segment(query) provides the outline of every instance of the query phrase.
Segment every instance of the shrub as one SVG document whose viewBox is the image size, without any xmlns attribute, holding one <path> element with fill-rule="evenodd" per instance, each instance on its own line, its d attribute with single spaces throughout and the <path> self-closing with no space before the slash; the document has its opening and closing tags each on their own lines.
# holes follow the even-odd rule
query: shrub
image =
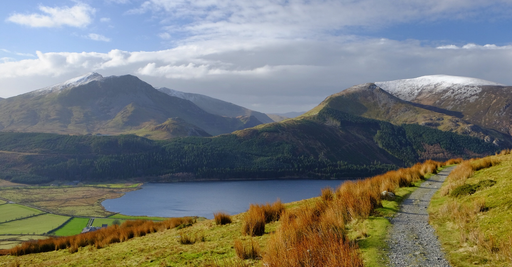
<svg viewBox="0 0 512 267">
<path fill-rule="evenodd" d="M 454 189 L 450 194 L 451 197 L 460 197 L 468 195 L 471 195 L 475 193 L 477 189 L 476 185 L 466 184 L 464 184 Z"/>
<path fill-rule="evenodd" d="M 229 214 L 221 212 L 216 212 L 218 213 L 214 213 L 214 220 L 217 225 L 223 225 L 228 224 L 232 222 L 231 216 Z"/>
</svg>

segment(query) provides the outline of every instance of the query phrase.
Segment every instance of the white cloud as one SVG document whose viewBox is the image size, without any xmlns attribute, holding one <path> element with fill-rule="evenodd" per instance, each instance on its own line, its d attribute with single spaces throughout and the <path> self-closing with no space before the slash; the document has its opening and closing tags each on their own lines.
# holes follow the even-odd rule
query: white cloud
<svg viewBox="0 0 512 267">
<path fill-rule="evenodd" d="M 233 0 L 149 0 L 144 2 L 137 8 L 128 13 L 143 13 L 150 12 L 161 19 L 163 24 L 169 26 L 168 30 L 187 33 L 193 36 L 192 40 L 220 38 L 226 36 L 240 36 L 254 38 L 318 38 L 319 36 L 330 35 L 335 31 L 342 30 L 348 27 L 383 27 L 392 24 L 415 21 L 428 21 L 440 19 L 455 19 L 482 18 L 477 15 L 487 11 L 494 16 L 502 15 L 509 16 L 512 9 L 512 2 L 508 0 L 487 1 L 483 0 L 462 1 L 458 0 L 361 0 L 357 1 L 349 0 L 304 0 L 286 1 L 264 0 L 245 1 Z M 183 24 L 184 20 L 190 23 Z"/>
<path fill-rule="evenodd" d="M 104 17 L 105 18 L 101 18 L 100 21 L 101 22 L 107 23 L 105 22 L 109 22 L 112 20 L 110 18 Z"/>
<path fill-rule="evenodd" d="M 97 41 L 110 42 L 111 40 L 111 39 L 99 34 L 93 33 L 89 33 L 91 34 L 87 35 L 87 38 L 92 40 Z"/>
<path fill-rule="evenodd" d="M 35 55 L 28 53 L 23 53 L 15 52 L 5 49 L 0 49 L 0 51 L 2 51 L 6 53 L 15 55 L 19 56 L 28 57 L 35 57 Z"/>
<path fill-rule="evenodd" d="M 40 5 L 39 9 L 41 13 L 24 14 L 16 13 L 8 17 L 7 21 L 31 27 L 50 27 L 48 28 L 66 26 L 83 28 L 92 22 L 92 17 L 95 13 L 95 9 L 86 4 L 79 2 L 75 6 L 71 7 L 66 6 L 60 7 L 51 7 Z"/>
<path fill-rule="evenodd" d="M 158 36 L 162 39 L 167 40 L 171 38 L 171 35 L 170 34 L 165 32 L 166 33 L 160 33 Z"/>
</svg>

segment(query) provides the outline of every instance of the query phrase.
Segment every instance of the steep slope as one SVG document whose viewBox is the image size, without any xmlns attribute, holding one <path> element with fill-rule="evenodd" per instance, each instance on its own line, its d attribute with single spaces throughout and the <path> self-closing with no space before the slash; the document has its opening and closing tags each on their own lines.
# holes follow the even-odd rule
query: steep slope
<svg viewBox="0 0 512 267">
<path fill-rule="evenodd" d="M 238 117 L 242 116 L 247 117 L 253 116 L 261 122 L 264 123 L 270 123 L 275 121 L 266 114 L 248 109 L 234 104 L 204 95 L 191 93 L 187 93 L 163 87 L 158 89 L 158 90 L 171 96 L 173 96 L 188 100 L 192 102 L 204 110 L 212 114 L 228 117 Z"/>
<path fill-rule="evenodd" d="M 493 142 L 497 145 L 504 143 L 509 146 L 512 145 L 512 140 L 509 136 L 493 130 L 486 129 L 460 118 L 461 116 L 456 112 L 452 112 L 429 106 L 416 104 L 402 100 L 385 91 L 375 84 L 369 83 L 354 86 L 339 93 L 330 96 L 319 105 L 307 114 L 314 114 L 324 108 L 331 108 L 345 112 L 354 115 L 390 122 L 396 125 L 409 124 L 417 124 L 437 129 L 480 138 L 489 142 Z"/>
<path fill-rule="evenodd" d="M 433 76 L 425 76 L 413 79 L 408 79 L 384 82 L 376 82 L 377 85 L 393 95 L 401 99 L 422 105 L 434 107 L 440 109 L 459 113 L 460 118 L 479 126 L 495 130 L 512 136 L 512 95 L 511 93 L 512 87 L 488 81 L 472 78 L 442 75 L 435 75 Z"/>
<path fill-rule="evenodd" d="M 6 99 L 0 103 L 0 130 L 5 131 L 28 132 L 42 132 L 66 134 L 101 134 L 106 135 L 128 133 L 144 133 L 148 136 L 184 136 L 181 134 L 203 135 L 216 135 L 254 126 L 255 122 L 247 119 L 228 118 L 210 114 L 189 101 L 162 93 L 136 77 L 128 75 L 120 76 L 103 77 L 96 72 L 64 82 L 64 83 Z M 173 122 L 173 127 L 157 127 L 170 119 L 179 118 L 187 124 Z M 164 131 L 169 130 L 168 135 L 151 134 L 151 130 Z"/>
</svg>

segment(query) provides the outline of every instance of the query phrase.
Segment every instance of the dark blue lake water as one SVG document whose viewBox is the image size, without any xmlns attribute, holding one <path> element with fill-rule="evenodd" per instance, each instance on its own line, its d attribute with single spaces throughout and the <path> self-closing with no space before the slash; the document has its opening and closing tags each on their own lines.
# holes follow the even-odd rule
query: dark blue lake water
<svg viewBox="0 0 512 267">
<path fill-rule="evenodd" d="M 146 183 L 141 190 L 129 192 L 120 198 L 106 200 L 101 203 L 108 211 L 117 212 L 128 215 L 139 215 L 170 217 L 195 216 L 200 216 L 212 219 L 214 212 L 223 211 L 232 215 L 246 211 L 250 204 L 263 204 L 267 202 L 272 203 L 279 198 L 284 203 L 296 201 L 313 197 L 319 196 L 322 188 L 328 187 L 337 188 L 344 180 L 267 180 L 265 181 L 241 181 L 207 182 L 159 183 Z"/>
</svg>

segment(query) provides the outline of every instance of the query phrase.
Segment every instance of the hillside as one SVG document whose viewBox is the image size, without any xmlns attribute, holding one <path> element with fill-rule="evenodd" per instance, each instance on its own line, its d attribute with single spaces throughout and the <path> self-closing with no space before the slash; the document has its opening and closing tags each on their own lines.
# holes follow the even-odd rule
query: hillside
<svg viewBox="0 0 512 267">
<path fill-rule="evenodd" d="M 221 116 L 234 118 L 242 116 L 245 117 L 249 117 L 253 116 L 262 123 L 270 123 L 275 121 L 266 114 L 248 109 L 234 104 L 204 95 L 191 93 L 187 93 L 163 87 L 158 89 L 158 90 L 171 96 L 181 98 L 190 101 L 209 113 Z"/>
<path fill-rule="evenodd" d="M 454 157 L 466 157 L 470 155 L 486 155 L 496 152 L 498 147 L 478 139 L 416 125 L 397 126 L 386 122 L 354 116 L 334 109 L 324 108 L 317 115 L 263 125 L 211 138 L 188 137 L 162 141 L 154 141 L 134 136 L 67 136 L 51 134 L 19 133 L 0 133 L 0 159 L 10 164 L 0 165 L 0 178 L 16 182 L 35 183 L 70 180 L 93 181 L 100 182 L 133 179 L 140 181 L 178 181 L 231 179 L 310 178 L 322 179 L 363 177 L 378 174 L 397 167 L 409 165 L 419 160 L 432 158 L 442 160 Z"/>
<path fill-rule="evenodd" d="M 377 82 L 376 85 L 403 100 L 451 112 L 455 112 L 461 119 L 484 128 L 492 129 L 511 136 L 512 108 L 511 109 L 512 100 L 511 91 L 512 87 L 488 81 L 473 78 L 441 75 L 419 77 L 414 79 L 408 79 L 384 82 Z"/>
<path fill-rule="evenodd" d="M 359 116 L 390 122 L 396 125 L 409 124 L 417 124 L 444 131 L 453 132 L 462 135 L 477 137 L 488 142 L 492 142 L 497 145 L 504 143 L 506 147 L 512 145 L 512 137 L 508 134 L 499 132 L 495 130 L 482 127 L 464 119 L 458 112 L 450 111 L 425 105 L 421 105 L 403 100 L 389 93 L 373 83 L 368 83 L 355 86 L 328 97 L 318 106 L 305 114 L 313 114 L 326 107 L 331 108 Z"/>
<path fill-rule="evenodd" d="M 187 100 L 171 96 L 158 91 L 150 85 L 131 75 L 103 77 L 96 72 L 64 82 L 64 83 L 6 99 L 0 103 L 0 130 L 6 132 L 40 132 L 66 134 L 85 134 L 112 135 L 132 133 L 153 138 L 168 138 L 180 136 L 205 136 L 222 134 L 261 124 L 258 120 L 252 117 L 229 118 L 209 113 Z"/>
</svg>

